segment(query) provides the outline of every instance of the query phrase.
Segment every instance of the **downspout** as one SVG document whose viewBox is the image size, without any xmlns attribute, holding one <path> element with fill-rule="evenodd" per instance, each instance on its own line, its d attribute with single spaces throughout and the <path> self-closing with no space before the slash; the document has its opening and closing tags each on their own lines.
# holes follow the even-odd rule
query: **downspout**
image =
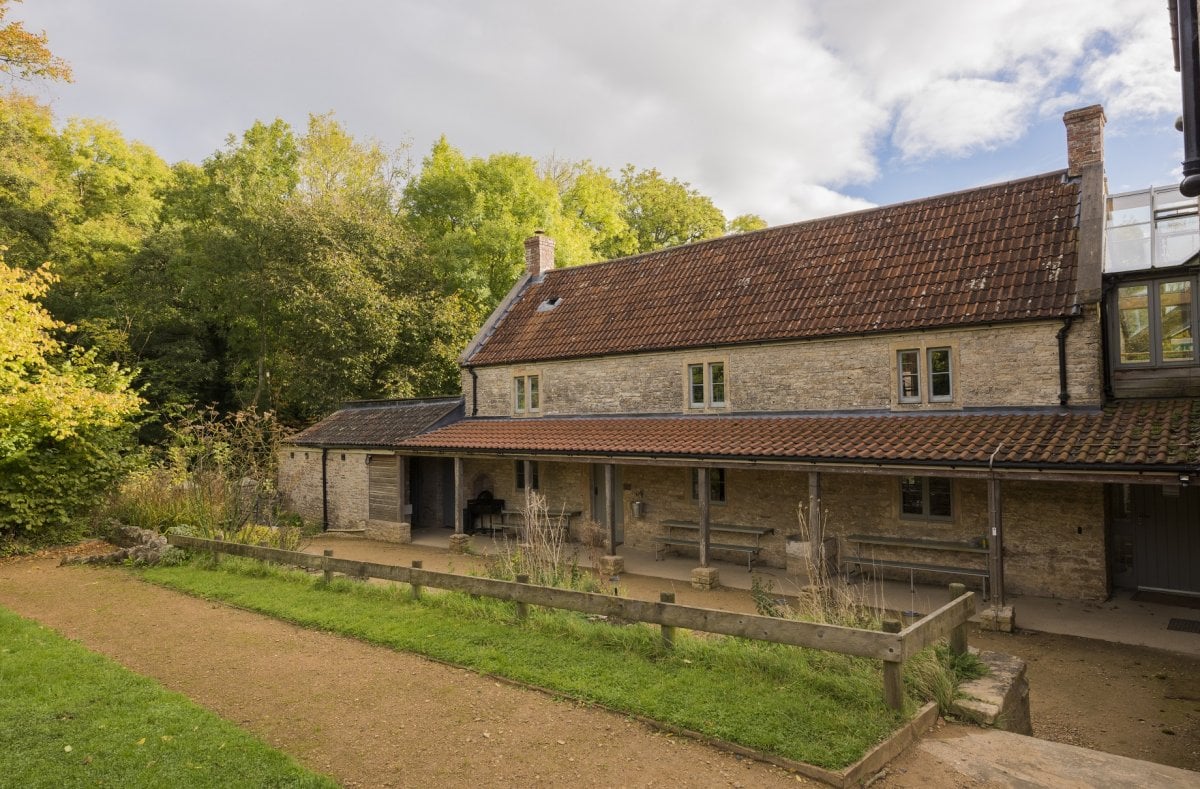
<svg viewBox="0 0 1200 789">
<path fill-rule="evenodd" d="M 1074 320 L 1078 314 L 1077 306 L 1075 312 L 1064 317 L 1063 325 L 1057 333 L 1060 390 L 1059 395 L 1060 406 L 1067 407 L 1070 398 L 1068 386 L 1066 351 L 1067 336 Z"/>
<path fill-rule="evenodd" d="M 477 399 L 478 379 L 477 374 L 473 366 L 466 366 L 472 380 L 471 393 L 471 416 L 474 417 L 478 415 Z"/>
<path fill-rule="evenodd" d="M 327 478 L 327 458 L 328 452 L 327 448 L 323 448 L 321 461 L 322 463 L 322 510 L 323 514 L 322 525 L 322 531 L 328 531 L 329 524 L 328 511 Z"/>
</svg>

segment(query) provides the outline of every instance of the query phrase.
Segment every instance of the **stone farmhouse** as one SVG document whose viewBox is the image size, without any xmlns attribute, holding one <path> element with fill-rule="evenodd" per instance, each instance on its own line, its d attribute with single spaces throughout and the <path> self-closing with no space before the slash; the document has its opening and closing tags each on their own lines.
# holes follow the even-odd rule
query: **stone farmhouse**
<svg viewBox="0 0 1200 789">
<path fill-rule="evenodd" d="M 611 569 L 620 569 L 622 550 L 671 551 L 699 557 L 693 584 L 717 584 L 716 560 L 784 567 L 789 555 L 814 550 L 841 571 L 873 569 L 928 581 L 966 580 L 1002 604 L 1006 593 L 1100 600 L 1118 586 L 1200 595 L 1200 358 L 1196 344 L 1199 234 L 1195 204 L 1168 189 L 1109 196 L 1103 171 L 1103 109 L 1095 105 L 1066 113 L 1067 169 L 966 191 L 712 240 L 580 267 L 555 269 L 553 240 L 541 234 L 526 241 L 526 271 L 462 355 L 461 398 L 353 403 L 294 437 L 281 457 L 281 489 L 290 508 L 331 528 L 365 529 L 366 534 L 405 542 L 414 529 L 454 528 L 449 544 L 460 547 L 474 530 L 512 527 L 531 489 L 575 538 L 602 535 Z"/>
</svg>

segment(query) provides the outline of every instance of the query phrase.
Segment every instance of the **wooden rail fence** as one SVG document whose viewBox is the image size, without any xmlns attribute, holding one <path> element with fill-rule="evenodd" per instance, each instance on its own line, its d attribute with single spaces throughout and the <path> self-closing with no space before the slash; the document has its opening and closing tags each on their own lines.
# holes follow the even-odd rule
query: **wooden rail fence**
<svg viewBox="0 0 1200 789">
<path fill-rule="evenodd" d="M 905 660 L 943 638 L 949 638 L 952 650 L 959 654 L 967 648 L 966 623 L 976 610 L 975 595 L 960 584 L 951 584 L 951 601 L 906 627 L 893 620 L 885 621 L 885 632 L 716 610 L 675 604 L 671 595 L 656 602 L 421 569 L 419 561 L 408 567 L 335 558 L 329 549 L 320 555 L 168 534 L 168 542 L 176 547 L 233 555 L 323 572 L 327 580 L 336 572 L 354 578 L 375 578 L 409 584 L 417 597 L 426 586 L 516 602 L 520 611 L 530 604 L 662 626 L 664 643 L 673 641 L 675 627 L 746 638 L 883 660 L 885 701 L 894 709 L 901 709 L 903 697 L 902 671 Z"/>
</svg>

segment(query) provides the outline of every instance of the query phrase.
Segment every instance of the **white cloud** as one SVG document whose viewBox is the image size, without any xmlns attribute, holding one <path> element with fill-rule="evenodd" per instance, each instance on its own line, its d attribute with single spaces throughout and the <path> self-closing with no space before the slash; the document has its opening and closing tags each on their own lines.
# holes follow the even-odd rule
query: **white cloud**
<svg viewBox="0 0 1200 789">
<path fill-rule="evenodd" d="M 436 4 L 405 0 L 329 4 L 303 0 L 210 0 L 206 4 L 144 3 L 137 0 L 57 0 L 17 7 L 12 14 L 48 31 L 53 49 L 73 63 L 79 82 L 56 90 L 61 113 L 108 116 L 130 136 L 145 140 L 170 159 L 201 159 L 258 118 L 280 117 L 301 125 L 309 112 L 333 111 L 354 133 L 392 144 L 412 138 L 419 157 L 440 133 L 471 154 L 509 151 L 592 160 L 615 169 L 626 162 L 655 167 L 710 194 L 729 215 L 757 211 L 776 224 L 862 204 L 839 190 L 863 189 L 880 176 L 880 158 L 929 161 L 987 150 L 1014 150 L 1030 126 L 1074 106 L 1103 101 L 1113 128 L 1174 109 L 1178 102 L 1165 5 L 1114 0 L 927 0 L 904 2 L 762 0 L 749 7 L 720 0 L 668 0 L 583 5 L 545 0 L 500 4 L 478 0 Z"/>
</svg>

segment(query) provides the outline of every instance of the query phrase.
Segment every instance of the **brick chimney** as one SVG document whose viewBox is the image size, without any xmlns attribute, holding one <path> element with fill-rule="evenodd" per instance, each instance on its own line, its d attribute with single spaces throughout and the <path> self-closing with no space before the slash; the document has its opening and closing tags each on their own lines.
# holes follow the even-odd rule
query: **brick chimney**
<svg viewBox="0 0 1200 789">
<path fill-rule="evenodd" d="M 1106 118 L 1101 104 L 1092 106 L 1071 110 L 1064 114 L 1063 121 L 1066 127 L 1068 155 L 1068 174 L 1073 177 L 1081 176 L 1086 165 L 1103 163 L 1103 141 Z"/>
<path fill-rule="evenodd" d="M 531 278 L 539 279 L 546 273 L 555 268 L 555 241 L 541 230 L 537 230 L 533 236 L 524 241 L 526 272 Z"/>
</svg>

